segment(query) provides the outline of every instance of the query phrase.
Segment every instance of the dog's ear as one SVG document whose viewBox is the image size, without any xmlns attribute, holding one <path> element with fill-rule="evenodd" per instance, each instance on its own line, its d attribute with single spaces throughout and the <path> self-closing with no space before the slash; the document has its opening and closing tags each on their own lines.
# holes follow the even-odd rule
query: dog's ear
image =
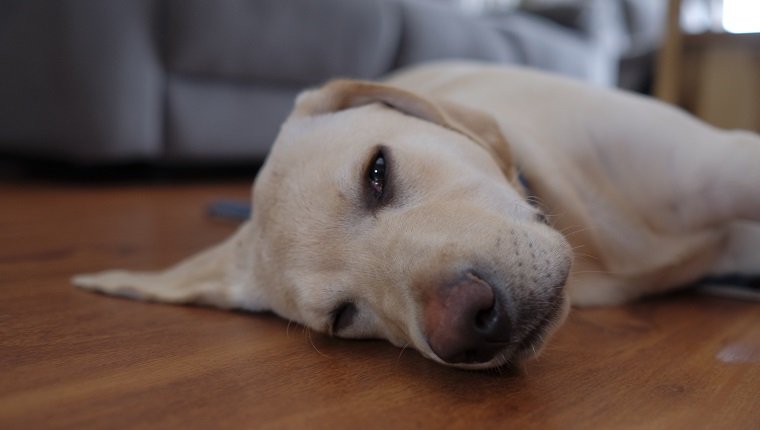
<svg viewBox="0 0 760 430">
<path fill-rule="evenodd" d="M 436 100 L 394 86 L 355 80 L 334 80 L 320 88 L 302 93 L 297 100 L 293 116 L 314 116 L 374 103 L 381 103 L 409 115 L 429 121 L 457 132 L 463 134 L 488 151 L 499 165 L 507 178 L 511 181 L 516 181 L 516 170 L 513 166 L 509 146 L 496 121 L 488 114 L 450 101 Z"/>
<path fill-rule="evenodd" d="M 232 308 L 259 311 L 269 309 L 268 301 L 252 273 L 252 268 L 254 239 L 250 221 L 246 221 L 235 234 L 222 243 L 188 258 L 165 270 L 152 272 L 139 272 L 115 270 L 76 276 L 72 279 L 72 283 L 79 287 L 99 292 L 141 300 L 175 303 L 199 304 L 227 308 Z"/>
</svg>

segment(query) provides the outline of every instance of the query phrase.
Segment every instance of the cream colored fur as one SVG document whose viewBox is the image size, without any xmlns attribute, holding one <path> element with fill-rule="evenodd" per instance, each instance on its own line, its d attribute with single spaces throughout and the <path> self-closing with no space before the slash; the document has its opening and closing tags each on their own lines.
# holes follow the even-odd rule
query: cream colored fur
<svg viewBox="0 0 760 430">
<path fill-rule="evenodd" d="M 270 309 L 282 316 L 322 332 L 331 332 L 331 314 L 342 301 L 351 300 L 359 309 L 353 322 L 340 337 L 383 337 L 398 346 L 413 346 L 425 356 L 440 362 L 427 344 L 420 309 L 431 284 L 469 266 L 486 267 L 521 304 L 539 303 L 549 294 L 538 278 L 560 283 L 573 265 L 565 289 L 574 305 L 610 305 L 681 286 L 714 271 L 760 272 L 760 137 L 748 132 L 718 130 L 674 108 L 648 98 L 595 87 L 531 70 L 461 63 L 428 65 L 396 74 L 383 84 L 339 80 L 300 96 L 255 183 L 252 218 L 227 242 L 163 272 L 112 271 L 75 277 L 75 285 L 112 294 L 175 303 L 198 303 L 257 311 Z M 381 144 L 389 153 L 394 199 L 390 206 L 368 210 L 362 198 L 367 164 Z M 530 205 L 516 177 L 518 169 L 527 177 L 540 209 L 548 215 L 551 227 L 535 221 L 536 208 Z M 490 362 L 458 367 L 493 367 L 535 354 L 508 348 Z M 564 313 L 556 316 L 554 325 L 561 323 Z"/>
</svg>

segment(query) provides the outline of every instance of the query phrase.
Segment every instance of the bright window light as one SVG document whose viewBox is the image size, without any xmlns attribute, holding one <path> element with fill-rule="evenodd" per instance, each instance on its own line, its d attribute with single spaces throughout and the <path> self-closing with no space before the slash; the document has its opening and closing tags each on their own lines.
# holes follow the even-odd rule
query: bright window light
<svg viewBox="0 0 760 430">
<path fill-rule="evenodd" d="M 753 33 L 760 32 L 760 1 L 756 0 L 723 0 L 722 13 L 722 24 L 725 30 L 732 33 Z"/>
</svg>

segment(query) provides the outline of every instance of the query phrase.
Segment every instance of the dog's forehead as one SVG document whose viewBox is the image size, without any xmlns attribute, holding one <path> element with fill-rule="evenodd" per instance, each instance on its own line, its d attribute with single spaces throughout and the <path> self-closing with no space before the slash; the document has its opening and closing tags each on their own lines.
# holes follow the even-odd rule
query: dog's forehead
<svg viewBox="0 0 760 430">
<path fill-rule="evenodd" d="M 339 159 L 343 153 L 359 151 L 364 147 L 393 141 L 409 133 L 430 131 L 432 124 L 409 116 L 379 104 L 373 104 L 335 112 L 313 116 L 291 117 L 284 124 L 272 150 L 272 157 L 295 159 L 326 151 L 342 150 L 342 153 L 331 153 L 331 157 L 319 158 L 324 162 Z"/>
<path fill-rule="evenodd" d="M 368 133 L 368 127 L 362 127 L 355 119 L 351 125 L 341 124 L 341 118 L 331 114 L 314 117 L 291 119 L 285 123 L 256 182 L 255 195 L 266 202 L 260 205 L 269 211 L 280 211 L 309 210 L 309 216 L 302 220 L 307 223 L 323 212 L 314 212 L 315 207 L 334 205 L 341 200 L 335 200 L 335 190 L 350 189 L 347 182 L 351 179 L 358 178 L 365 153 L 371 148 L 371 143 L 377 140 L 375 135 Z M 347 130 L 355 126 L 357 131 Z"/>
<path fill-rule="evenodd" d="M 371 152 L 376 146 L 394 140 L 395 122 L 405 120 L 404 116 L 378 106 L 367 106 L 350 110 L 310 117 L 291 117 L 285 122 L 264 166 L 257 177 L 254 189 L 254 221 L 262 236 L 277 237 L 278 242 L 285 240 L 298 240 L 299 247 L 290 247 L 292 251 L 305 250 L 304 238 L 315 238 L 322 229 L 329 229 L 340 220 L 339 216 L 348 212 L 348 206 L 356 199 L 362 175 Z"/>
<path fill-rule="evenodd" d="M 392 152 L 403 154 L 406 158 L 414 158 L 416 163 L 423 163 L 427 160 L 443 161 L 440 155 L 447 154 L 452 162 L 468 160 L 488 164 L 490 155 L 464 135 L 424 120 L 410 116 L 378 103 L 316 116 L 292 117 L 285 122 L 272 148 L 265 170 L 269 170 L 279 183 L 284 179 L 294 180 L 302 185 L 306 185 L 337 176 L 344 177 L 357 174 L 356 170 L 366 166 L 379 146 L 388 147 Z M 310 180 L 302 180 L 303 175 L 308 175 Z"/>
</svg>

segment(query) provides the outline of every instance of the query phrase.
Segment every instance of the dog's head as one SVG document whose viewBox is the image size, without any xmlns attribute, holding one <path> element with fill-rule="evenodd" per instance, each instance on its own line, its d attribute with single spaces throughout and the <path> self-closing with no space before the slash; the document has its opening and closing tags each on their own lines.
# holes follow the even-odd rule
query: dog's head
<svg viewBox="0 0 760 430">
<path fill-rule="evenodd" d="M 320 89 L 301 94 L 256 180 L 250 229 L 257 308 L 266 308 L 318 331 L 349 338 L 384 338 L 398 346 L 412 346 L 434 361 L 466 368 L 492 367 L 534 355 L 546 336 L 564 317 L 567 307 L 563 288 L 571 263 L 571 250 L 562 236 L 543 222 L 543 216 L 526 201 L 507 144 L 494 121 L 482 113 L 453 104 L 437 102 L 394 87 L 357 81 L 333 81 Z"/>
<path fill-rule="evenodd" d="M 507 144 L 494 121 L 480 112 L 450 103 L 435 101 L 389 86 L 353 81 L 336 81 L 301 95 L 255 182 L 252 218 L 228 241 L 164 271 L 147 273 L 114 271 L 76 277 L 73 282 L 82 287 L 137 298 L 181 303 L 192 302 L 273 312 L 319 331 L 350 338 L 384 338 L 401 347 L 410 345 L 437 362 L 467 368 L 494 367 L 534 355 L 552 329 L 562 320 L 568 307 L 563 288 L 571 263 L 571 250 L 562 236 L 543 222 L 543 216 L 526 201 Z"/>
</svg>

